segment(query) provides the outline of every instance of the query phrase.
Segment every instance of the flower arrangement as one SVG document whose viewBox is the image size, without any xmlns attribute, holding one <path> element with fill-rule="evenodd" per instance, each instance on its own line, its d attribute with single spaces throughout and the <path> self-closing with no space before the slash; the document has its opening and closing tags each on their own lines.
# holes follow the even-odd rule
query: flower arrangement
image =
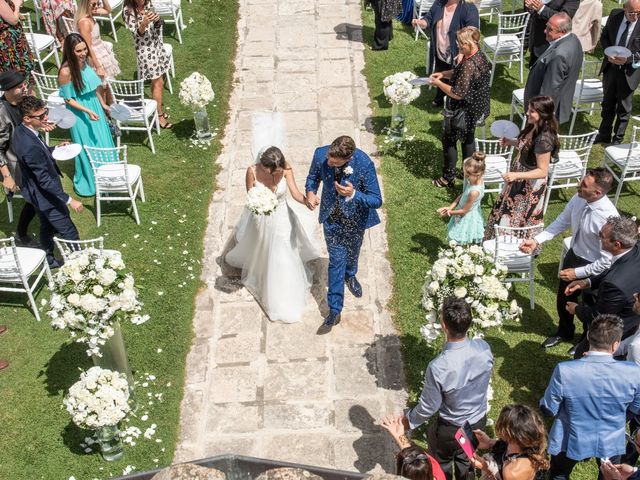
<svg viewBox="0 0 640 480">
<path fill-rule="evenodd" d="M 406 71 L 387 76 L 383 81 L 384 93 L 388 100 L 393 104 L 407 105 L 417 98 L 420 94 L 421 91 L 419 85 L 413 85 L 408 82 L 418 77 L 414 74 Z"/>
<path fill-rule="evenodd" d="M 62 267 L 54 274 L 54 287 L 47 314 L 51 319 L 51 325 L 57 329 L 67 329 L 76 342 L 87 344 L 87 355 L 101 356 L 100 348 L 114 334 L 113 323 L 118 320 L 127 320 L 136 325 L 146 322 L 150 316 L 140 314 L 142 304 L 139 300 L 132 275 L 125 270 L 125 265 L 119 255 L 104 256 L 98 249 L 88 249 L 72 253 Z"/>
<path fill-rule="evenodd" d="M 248 191 L 246 207 L 252 212 L 257 215 L 269 215 L 275 211 L 278 205 L 278 200 L 276 194 L 260 183 L 257 183 Z"/>
<path fill-rule="evenodd" d="M 496 262 L 493 255 L 477 245 L 463 247 L 452 241 L 447 249 L 440 249 L 437 260 L 427 274 L 423 289 L 422 306 L 427 311 L 426 318 L 427 322 L 421 329 L 421 333 L 429 344 L 439 337 L 439 313 L 443 299 L 452 295 L 464 299 L 470 304 L 473 322 L 472 327 L 483 329 L 500 325 L 504 322 L 510 320 L 518 321 L 522 310 L 514 299 L 509 303 L 508 296 L 510 285 L 502 283 L 507 275 L 507 267 Z"/>
<path fill-rule="evenodd" d="M 194 72 L 183 80 L 180 85 L 179 98 L 182 104 L 196 110 L 202 109 L 214 99 L 215 95 L 210 82 L 205 76 L 197 72 Z"/>
<path fill-rule="evenodd" d="M 98 367 L 93 367 L 81 374 L 80 378 L 69 390 L 63 401 L 65 408 L 72 415 L 72 420 L 78 427 L 93 430 L 116 425 L 130 412 L 129 399 L 129 386 L 125 375 Z"/>
</svg>

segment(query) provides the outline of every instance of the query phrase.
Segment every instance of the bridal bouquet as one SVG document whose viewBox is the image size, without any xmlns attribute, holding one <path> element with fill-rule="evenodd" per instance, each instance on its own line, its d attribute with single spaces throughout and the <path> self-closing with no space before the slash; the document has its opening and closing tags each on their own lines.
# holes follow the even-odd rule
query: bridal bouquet
<svg viewBox="0 0 640 480">
<path fill-rule="evenodd" d="M 416 85 L 412 85 L 408 82 L 418 77 L 410 72 L 406 71 L 404 72 L 400 72 L 386 77 L 383 81 L 384 89 L 383 87 L 384 93 L 388 100 L 393 104 L 407 105 L 417 98 L 420 94 L 420 86 Z"/>
<path fill-rule="evenodd" d="M 101 356 L 100 348 L 114 334 L 113 323 L 119 320 L 127 320 L 136 325 L 144 323 L 149 317 L 140 313 L 143 304 L 139 300 L 132 275 L 125 270 L 125 266 L 119 255 L 104 256 L 98 249 L 89 249 L 73 252 L 54 276 L 53 294 L 49 302 L 50 310 L 46 313 L 51 319 L 52 326 L 57 329 L 67 329 L 76 342 L 87 344 L 87 355 Z"/>
<path fill-rule="evenodd" d="M 256 215 L 269 215 L 275 211 L 279 203 L 276 194 L 260 183 L 256 183 L 248 192 L 247 197 L 247 208 Z"/>
<path fill-rule="evenodd" d="M 182 81 L 180 87 L 179 98 L 182 104 L 189 107 L 193 110 L 198 110 L 202 109 L 215 98 L 215 95 L 210 82 L 205 76 L 197 72 L 194 72 Z"/>
<path fill-rule="evenodd" d="M 493 254 L 486 252 L 481 246 L 475 245 L 464 247 L 450 241 L 450 248 L 440 250 L 436 261 L 427 273 L 423 290 L 422 305 L 427 312 L 426 318 L 427 322 L 421 329 L 422 336 L 430 343 L 439 336 L 439 314 L 442 302 L 445 297 L 453 295 L 466 300 L 471 306 L 474 330 L 498 326 L 509 319 L 518 321 L 522 310 L 515 300 L 508 302 L 508 291 L 511 285 L 502 283 L 507 275 L 507 267 L 495 261 Z"/>
<path fill-rule="evenodd" d="M 129 385 L 125 374 L 97 367 L 93 367 L 81 374 L 80 378 L 69 390 L 63 401 L 64 406 L 69 414 L 71 414 L 73 423 L 82 428 L 94 430 L 104 427 L 115 426 L 130 412 L 129 399 Z"/>
</svg>

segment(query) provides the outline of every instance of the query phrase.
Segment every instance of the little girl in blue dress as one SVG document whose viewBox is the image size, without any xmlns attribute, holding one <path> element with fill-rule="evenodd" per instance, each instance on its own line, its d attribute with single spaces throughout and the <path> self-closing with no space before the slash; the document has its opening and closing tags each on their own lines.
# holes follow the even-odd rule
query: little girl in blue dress
<svg viewBox="0 0 640 480">
<path fill-rule="evenodd" d="M 472 156 L 464 160 L 463 169 L 465 179 L 462 193 L 450 206 L 437 209 L 441 217 L 451 216 L 448 226 L 448 239 L 463 245 L 468 244 L 481 244 L 484 234 L 484 221 L 481 210 L 480 204 L 484 194 L 484 187 L 483 176 L 486 168 L 485 161 L 486 155 L 482 152 L 475 152 Z"/>
</svg>

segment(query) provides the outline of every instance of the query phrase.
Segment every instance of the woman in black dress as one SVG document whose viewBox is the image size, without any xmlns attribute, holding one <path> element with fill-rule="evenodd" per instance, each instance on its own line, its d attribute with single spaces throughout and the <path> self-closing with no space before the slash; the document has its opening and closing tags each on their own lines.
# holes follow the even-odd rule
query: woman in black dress
<svg viewBox="0 0 640 480">
<path fill-rule="evenodd" d="M 464 111 L 464 128 L 445 128 L 442 139 L 444 158 L 442 177 L 433 182 L 436 187 L 453 187 L 455 183 L 456 167 L 458 156 L 457 145 L 458 139 L 462 144 L 462 158 L 469 158 L 475 150 L 475 130 L 477 122 L 489 116 L 490 108 L 490 78 L 491 66 L 485 55 L 479 51 L 480 32 L 476 27 L 468 26 L 459 30 L 457 34 L 457 42 L 460 53 L 457 58 L 456 65 L 453 70 L 433 73 L 430 78 L 432 84 L 447 94 L 446 111 Z M 445 83 L 442 79 L 450 79 L 450 84 Z"/>
</svg>

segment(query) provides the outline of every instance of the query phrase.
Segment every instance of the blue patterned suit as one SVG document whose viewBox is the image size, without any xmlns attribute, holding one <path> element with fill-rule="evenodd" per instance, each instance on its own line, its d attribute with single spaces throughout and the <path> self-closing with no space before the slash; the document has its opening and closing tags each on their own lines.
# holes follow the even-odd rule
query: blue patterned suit
<svg viewBox="0 0 640 480">
<path fill-rule="evenodd" d="M 354 277 L 357 273 L 359 253 L 365 230 L 381 222 L 375 209 L 381 207 L 382 199 L 374 165 L 366 153 L 358 149 L 354 151 L 352 158 L 346 165 L 354 170 L 348 175 L 335 168 L 328 165 L 327 154 L 328 146 L 316 148 L 305 186 L 307 192 L 317 193 L 320 183 L 324 183 L 321 198 L 319 220 L 323 227 L 329 255 L 328 304 L 332 313 L 337 314 L 342 310 L 344 298 L 344 283 L 346 278 Z M 336 177 L 340 178 L 340 184 L 345 185 L 348 180 L 353 186 L 356 192 L 351 200 L 337 194 L 334 184 Z"/>
</svg>

